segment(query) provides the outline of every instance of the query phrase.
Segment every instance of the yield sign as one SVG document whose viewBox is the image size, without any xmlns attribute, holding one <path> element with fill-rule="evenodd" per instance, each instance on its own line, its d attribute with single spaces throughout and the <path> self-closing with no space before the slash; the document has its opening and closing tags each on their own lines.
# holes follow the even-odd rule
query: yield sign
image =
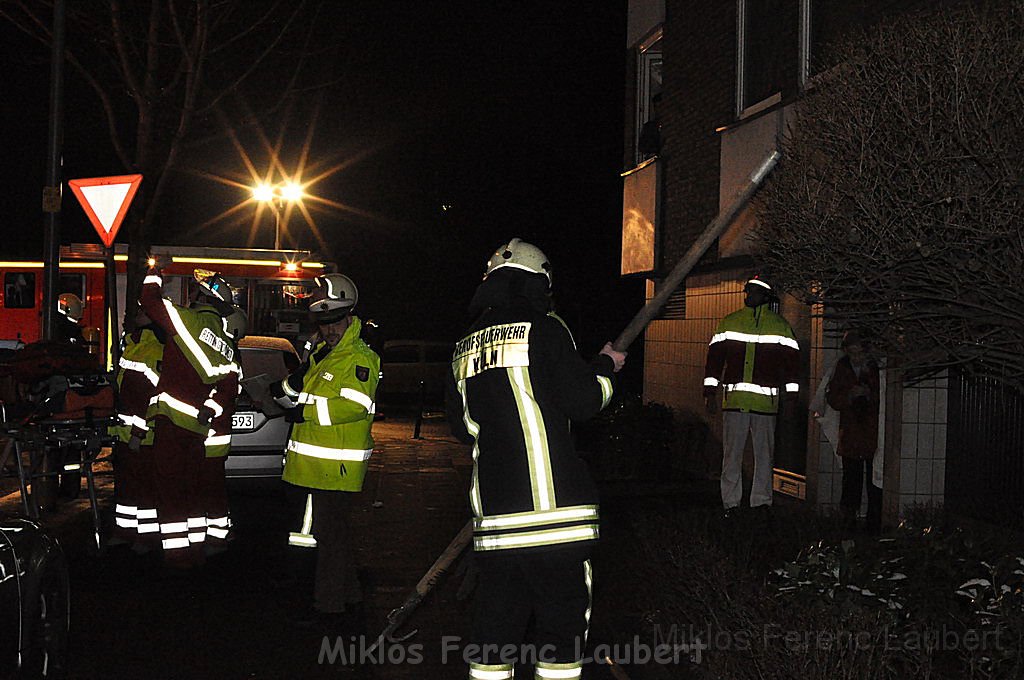
<svg viewBox="0 0 1024 680">
<path fill-rule="evenodd" d="M 111 247 L 119 227 L 143 178 L 141 174 L 69 180 L 69 185 L 106 247 Z"/>
</svg>

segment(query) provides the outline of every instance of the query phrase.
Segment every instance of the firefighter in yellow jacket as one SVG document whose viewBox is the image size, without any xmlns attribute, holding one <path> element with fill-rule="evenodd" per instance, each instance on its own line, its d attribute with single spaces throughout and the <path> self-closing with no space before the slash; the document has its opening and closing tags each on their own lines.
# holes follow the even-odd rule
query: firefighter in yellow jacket
<svg viewBox="0 0 1024 680">
<path fill-rule="evenodd" d="M 350 278 L 340 274 L 318 276 L 309 309 L 317 330 L 307 360 L 286 379 L 272 386 L 271 392 L 279 404 L 289 409 L 287 418 L 294 423 L 286 450 L 283 480 L 301 490 L 302 506 L 301 523 L 289 536 L 289 545 L 317 549 L 313 611 L 341 619 L 358 617 L 362 599 L 347 518 L 352 493 L 361 491 L 373 445 L 371 430 L 375 410 L 374 401 L 381 360 L 360 337 L 361 321 L 351 314 L 358 300 L 357 288 Z"/>
<path fill-rule="evenodd" d="M 140 308 L 135 317 L 136 328 L 122 336 L 122 346 L 116 378 L 118 389 L 117 407 L 120 425 L 111 428 L 111 434 L 118 438 L 115 448 L 115 522 L 114 533 L 108 544 L 134 543 L 140 551 L 145 550 L 154 539 L 159 540 L 159 528 L 152 479 L 152 449 L 153 437 L 145 418 L 151 399 L 157 392 L 166 336 L 163 329 L 152 323 Z"/>
</svg>

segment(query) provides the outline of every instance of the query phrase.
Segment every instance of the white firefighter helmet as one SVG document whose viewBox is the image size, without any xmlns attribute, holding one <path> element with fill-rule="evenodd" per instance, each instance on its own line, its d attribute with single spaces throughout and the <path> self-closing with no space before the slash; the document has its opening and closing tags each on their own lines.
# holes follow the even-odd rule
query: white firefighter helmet
<svg viewBox="0 0 1024 680">
<path fill-rule="evenodd" d="M 236 342 L 246 335 L 248 323 L 247 316 L 244 310 L 237 306 L 233 306 L 232 310 L 224 319 L 224 326 L 226 331 Z"/>
<path fill-rule="evenodd" d="M 200 292 L 207 297 L 224 302 L 231 303 L 233 295 L 230 285 L 227 282 L 218 272 L 198 268 L 194 270 L 193 275 L 198 285 Z"/>
<path fill-rule="evenodd" d="M 496 270 L 507 267 L 515 268 L 531 273 L 542 274 L 547 277 L 549 287 L 552 281 L 552 268 L 545 254 L 537 247 L 518 238 L 513 238 L 506 244 L 500 245 L 488 261 L 484 278 Z"/>
<path fill-rule="evenodd" d="M 755 286 L 759 287 L 770 293 L 774 290 L 773 289 L 769 282 L 764 279 L 761 274 L 756 274 L 746 282 L 744 288 Z"/>
<path fill-rule="evenodd" d="M 333 273 L 320 276 L 315 279 L 316 287 L 310 299 L 309 310 L 315 322 L 320 323 L 332 323 L 339 320 L 352 311 L 358 301 L 358 290 L 354 282 L 348 277 L 339 273 Z"/>
<path fill-rule="evenodd" d="M 70 321 L 77 324 L 82 319 L 84 308 L 84 304 L 80 298 L 76 295 L 71 293 L 63 293 L 58 296 L 57 305 L 57 309 L 58 313 L 64 316 Z"/>
</svg>

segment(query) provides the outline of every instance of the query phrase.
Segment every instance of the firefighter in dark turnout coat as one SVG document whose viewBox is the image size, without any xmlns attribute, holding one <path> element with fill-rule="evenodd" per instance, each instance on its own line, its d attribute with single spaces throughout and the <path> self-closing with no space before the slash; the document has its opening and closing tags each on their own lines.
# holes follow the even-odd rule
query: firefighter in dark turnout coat
<svg viewBox="0 0 1024 680">
<path fill-rule="evenodd" d="M 591 576 L 589 555 L 598 534 L 597 492 L 583 461 L 576 456 L 570 436 L 570 421 L 591 418 L 609 403 L 613 392 L 613 374 L 622 367 L 626 356 L 607 345 L 590 365 L 580 357 L 566 325 L 550 311 L 551 266 L 537 247 L 515 239 L 499 247 L 488 263 L 485 278 L 475 295 L 469 311 L 478 317 L 465 336 L 456 343 L 447 392 L 449 420 L 454 434 L 462 441 L 473 444 L 474 470 L 469 497 L 474 517 L 474 548 L 480 573 L 472 624 L 471 642 L 481 646 L 521 645 L 532 616 L 537 650 L 543 650 L 536 666 L 536 677 L 578 678 L 589 621 Z M 483 651 L 472 658 L 469 678 L 512 678 L 514 663 Z"/>
</svg>

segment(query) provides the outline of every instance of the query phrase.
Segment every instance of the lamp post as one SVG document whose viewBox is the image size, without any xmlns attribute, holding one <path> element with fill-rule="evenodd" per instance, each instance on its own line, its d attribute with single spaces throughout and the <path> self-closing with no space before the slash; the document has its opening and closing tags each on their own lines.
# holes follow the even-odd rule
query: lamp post
<svg viewBox="0 0 1024 680">
<path fill-rule="evenodd" d="M 281 250 L 281 211 L 285 203 L 292 203 L 301 201 L 304 194 L 302 186 L 294 182 L 290 181 L 277 185 L 262 183 L 253 188 L 253 199 L 259 202 L 269 204 L 275 216 L 274 250 Z"/>
</svg>

